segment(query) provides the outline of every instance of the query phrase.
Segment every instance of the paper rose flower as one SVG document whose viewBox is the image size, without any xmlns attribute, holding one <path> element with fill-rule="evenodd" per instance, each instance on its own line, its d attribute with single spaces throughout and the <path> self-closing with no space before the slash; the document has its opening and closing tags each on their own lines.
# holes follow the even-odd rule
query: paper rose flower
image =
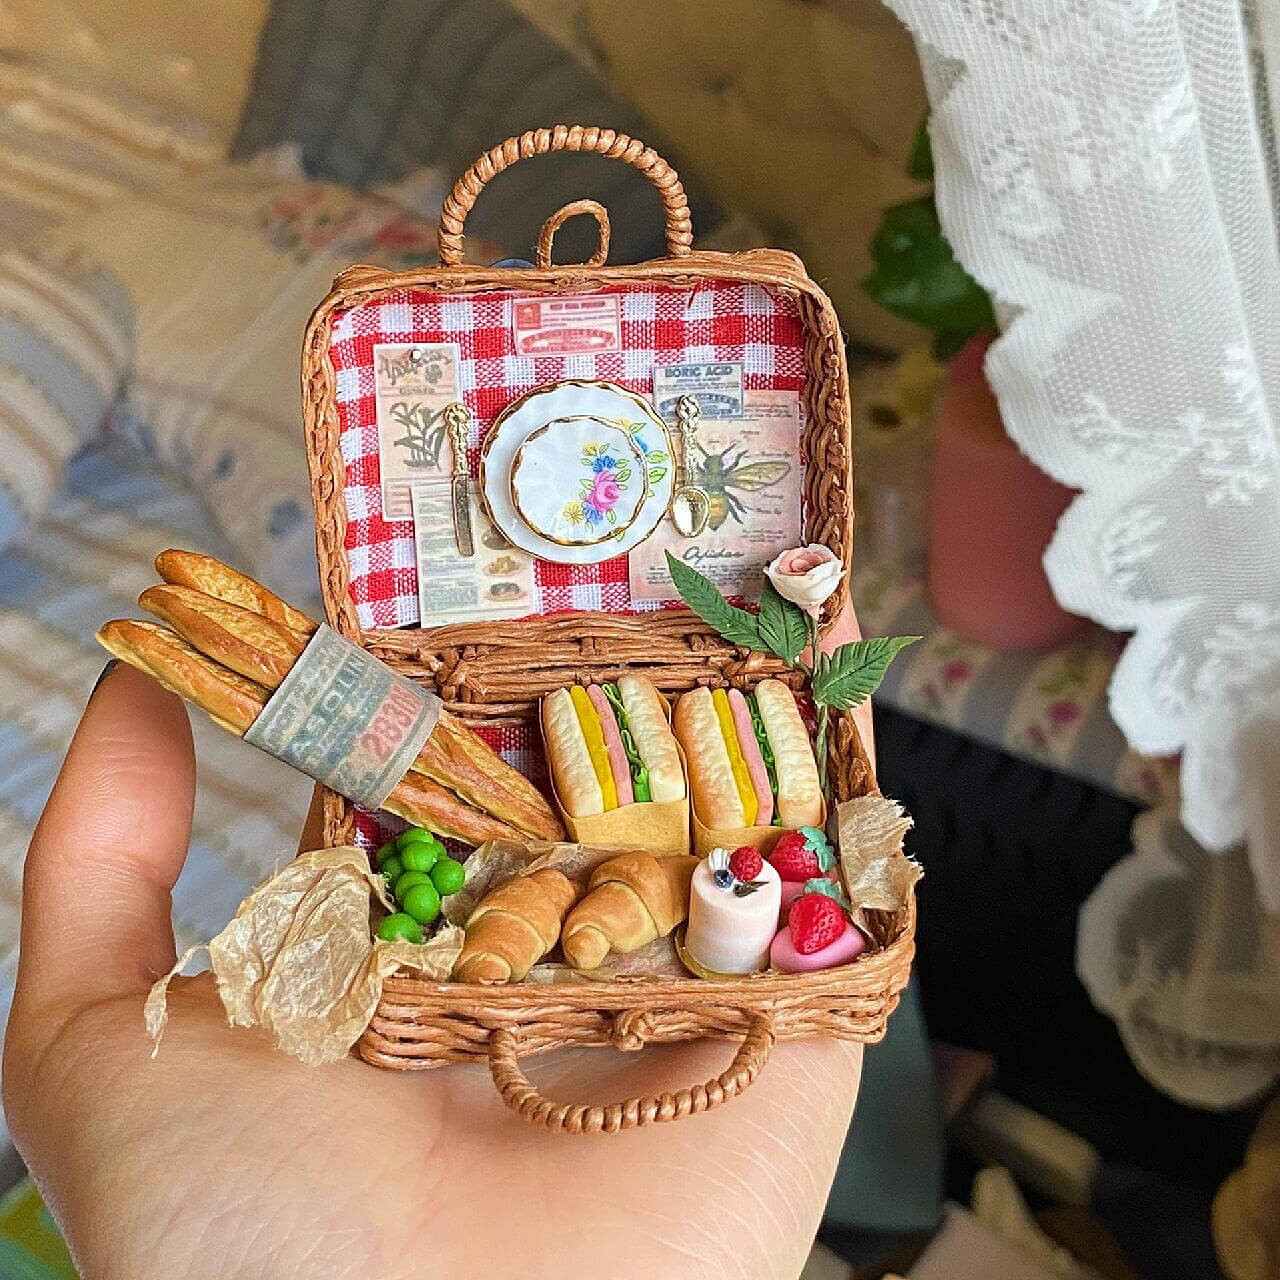
<svg viewBox="0 0 1280 1280">
<path fill-rule="evenodd" d="M 805 547 L 785 551 L 766 567 L 766 575 L 781 596 L 803 609 L 812 617 L 816 618 L 823 604 L 835 591 L 839 585 L 844 571 L 842 561 L 824 545 L 812 544 Z"/>
</svg>

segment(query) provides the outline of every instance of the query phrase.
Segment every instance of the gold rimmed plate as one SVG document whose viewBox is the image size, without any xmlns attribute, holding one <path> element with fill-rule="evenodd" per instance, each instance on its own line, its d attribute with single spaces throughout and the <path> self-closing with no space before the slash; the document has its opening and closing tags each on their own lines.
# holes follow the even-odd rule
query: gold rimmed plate
<svg viewBox="0 0 1280 1280">
<path fill-rule="evenodd" d="M 558 418 L 531 431 L 514 453 L 509 484 L 510 496 L 516 512 L 533 532 L 562 547 L 588 547 L 624 535 L 636 518 L 649 491 L 645 457 L 627 430 L 594 416 L 576 415 Z"/>
<path fill-rule="evenodd" d="M 480 492 L 490 520 L 514 545 L 539 558 L 556 563 L 593 564 L 624 554 L 652 534 L 669 506 L 674 482 L 673 452 L 667 428 L 648 401 L 618 385 L 602 381 L 566 380 L 532 391 L 509 405 L 496 419 L 485 440 L 480 458 Z M 604 539 L 589 543 L 562 543 L 526 522 L 515 502 L 512 480 L 518 452 L 532 433 L 564 418 L 590 419 L 622 433 L 633 446 L 632 465 L 643 473 L 645 491 L 624 528 L 621 517 Z M 560 502 L 563 506 L 579 494 L 583 477 L 577 459 L 571 476 L 566 470 Z M 554 529 L 554 522 L 528 508 L 541 529 Z"/>
</svg>

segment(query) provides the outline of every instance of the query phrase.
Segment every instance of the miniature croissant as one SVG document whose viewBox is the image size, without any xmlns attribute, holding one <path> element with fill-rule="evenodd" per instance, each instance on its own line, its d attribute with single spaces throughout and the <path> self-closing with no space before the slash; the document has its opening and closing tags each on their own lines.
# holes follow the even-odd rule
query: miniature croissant
<svg viewBox="0 0 1280 1280">
<path fill-rule="evenodd" d="M 522 981 L 535 963 L 553 947 L 560 936 L 561 924 L 578 896 L 573 884 L 558 870 L 545 868 L 505 881 L 480 901 L 470 914 L 465 927 L 466 939 L 453 971 L 455 979 L 462 982 L 497 983 Z"/>
<path fill-rule="evenodd" d="M 597 867 L 591 878 L 588 893 L 569 915 L 563 928 L 562 948 L 568 962 L 577 969 L 597 968 L 611 949 L 625 954 L 671 932 L 687 916 L 691 877 L 699 859 L 691 855 L 656 855 L 635 851 L 615 857 Z"/>
</svg>

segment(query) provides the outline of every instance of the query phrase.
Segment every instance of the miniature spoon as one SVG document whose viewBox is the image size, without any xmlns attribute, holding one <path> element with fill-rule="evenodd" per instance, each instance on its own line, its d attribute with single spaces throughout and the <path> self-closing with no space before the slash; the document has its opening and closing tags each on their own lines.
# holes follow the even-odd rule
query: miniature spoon
<svg viewBox="0 0 1280 1280">
<path fill-rule="evenodd" d="M 710 505 L 709 495 L 704 489 L 690 482 L 690 477 L 695 474 L 694 442 L 697 422 L 702 414 L 695 397 L 683 395 L 677 399 L 676 412 L 681 439 L 681 482 L 671 496 L 671 519 L 678 533 L 687 538 L 698 537 L 708 524 Z"/>
</svg>

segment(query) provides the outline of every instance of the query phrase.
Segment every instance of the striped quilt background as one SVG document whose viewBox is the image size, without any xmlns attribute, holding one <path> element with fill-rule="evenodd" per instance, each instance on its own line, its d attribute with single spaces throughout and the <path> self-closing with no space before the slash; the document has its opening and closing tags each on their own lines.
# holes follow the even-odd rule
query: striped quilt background
<svg viewBox="0 0 1280 1280">
<path fill-rule="evenodd" d="M 34 530 L 20 536 L 0 559 L 0 1016 L 8 1016 L 16 967 L 22 864 L 31 831 L 48 794 L 89 692 L 107 657 L 92 637 L 107 617 L 137 616 L 136 595 L 156 579 L 150 562 L 157 551 L 173 544 L 227 556 L 198 498 L 177 480 L 118 444 L 86 450 L 70 463 L 65 491 Z M 199 783 L 191 852 L 174 897 L 174 921 L 179 949 L 221 930 L 249 890 L 269 873 L 277 860 L 292 855 L 310 796 L 310 784 L 293 770 L 266 757 L 193 712 Z M 295 602 L 318 610 L 314 586 L 297 583 Z M 84 815 L 91 840 L 92 814 Z"/>
</svg>

